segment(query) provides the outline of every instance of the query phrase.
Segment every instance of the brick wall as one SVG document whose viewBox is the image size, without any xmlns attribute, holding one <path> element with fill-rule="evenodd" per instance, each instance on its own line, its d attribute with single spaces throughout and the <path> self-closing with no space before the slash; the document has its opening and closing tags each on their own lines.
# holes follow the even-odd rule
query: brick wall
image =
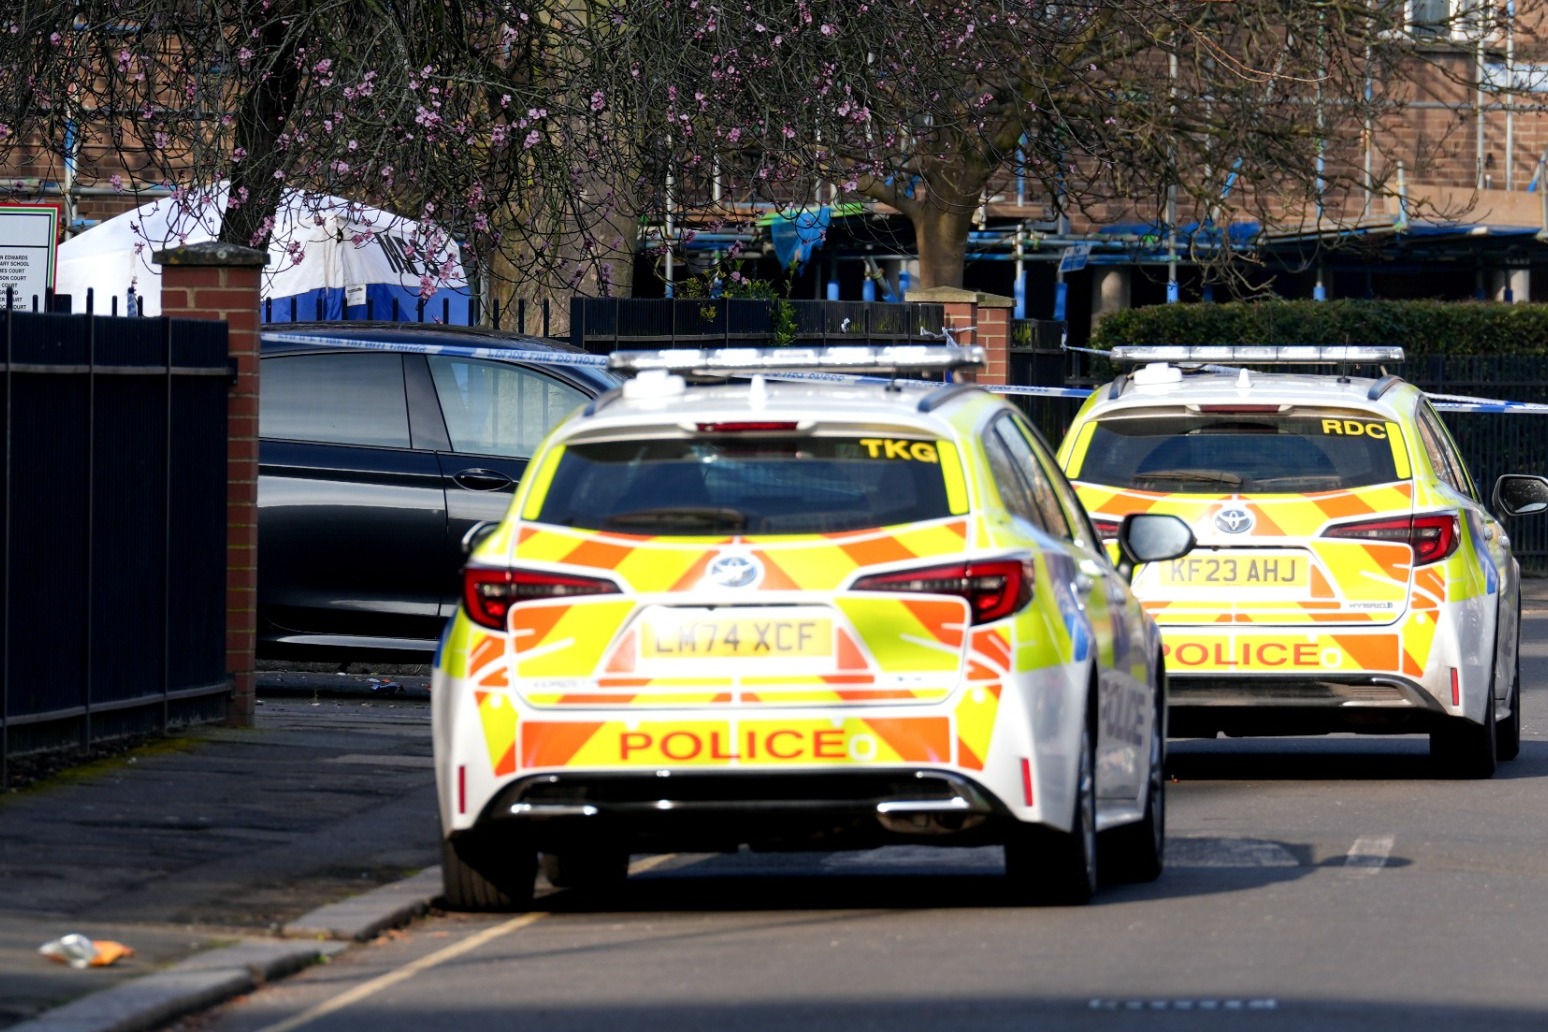
<svg viewBox="0 0 1548 1032">
<path fill-rule="evenodd" d="M 228 395 L 227 458 L 227 554 L 226 643 L 227 666 L 236 688 L 227 713 L 230 724 L 250 725 L 255 709 L 255 648 L 256 644 L 259 328 L 260 279 L 267 253 L 233 245 L 208 242 L 157 252 L 153 259 L 162 269 L 161 304 L 164 317 L 221 320 L 228 325 L 229 353 L 236 375 Z"/>
</svg>

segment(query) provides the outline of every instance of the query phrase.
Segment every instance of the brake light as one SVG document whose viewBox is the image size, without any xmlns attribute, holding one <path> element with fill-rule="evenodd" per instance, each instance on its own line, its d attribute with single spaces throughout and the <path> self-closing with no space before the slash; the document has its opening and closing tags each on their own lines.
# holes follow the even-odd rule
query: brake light
<svg viewBox="0 0 1548 1032">
<path fill-rule="evenodd" d="M 799 424 L 794 421 L 736 421 L 734 422 L 701 422 L 696 424 L 697 431 L 703 433 L 779 432 L 794 432 Z"/>
<path fill-rule="evenodd" d="M 852 590 L 953 595 L 966 599 L 972 610 L 972 623 L 981 624 L 1001 619 L 1021 609 L 1032 600 L 1035 576 L 1031 561 L 1011 559 L 961 563 L 864 576 L 854 583 Z"/>
<path fill-rule="evenodd" d="M 1321 536 L 1407 543 L 1413 549 L 1415 566 L 1436 562 L 1450 556 L 1457 548 L 1460 534 L 1458 518 L 1455 513 L 1442 513 L 1390 519 L 1382 519 L 1344 524 L 1328 528 Z"/>
<path fill-rule="evenodd" d="M 1121 527 L 1121 521 L 1103 517 L 1092 516 L 1091 521 L 1095 530 L 1103 542 L 1113 541 L 1118 538 Z"/>
<path fill-rule="evenodd" d="M 620 592 L 617 584 L 604 579 L 527 570 L 468 566 L 463 570 L 463 606 L 470 619 L 481 626 L 502 631 L 506 629 L 510 607 L 524 601 Z"/>
</svg>

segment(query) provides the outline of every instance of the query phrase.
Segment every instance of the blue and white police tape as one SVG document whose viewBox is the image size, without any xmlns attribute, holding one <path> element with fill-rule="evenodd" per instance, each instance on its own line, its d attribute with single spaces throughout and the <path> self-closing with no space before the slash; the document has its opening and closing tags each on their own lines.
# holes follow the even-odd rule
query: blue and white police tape
<svg viewBox="0 0 1548 1032">
<path fill-rule="evenodd" d="M 455 344 L 435 344 L 401 341 L 377 341 L 362 337 L 328 336 L 279 332 L 263 330 L 263 339 L 286 343 L 451 356 L 456 357 L 604 368 L 608 365 L 608 356 L 565 350 L 534 350 L 526 348 L 483 347 Z M 1446 394 L 1427 394 L 1437 411 L 1489 413 L 1548 414 L 1548 404 L 1520 402 Z M 982 384 L 982 390 L 1000 395 L 1086 398 L 1092 391 L 1088 388 Z M 773 379 L 885 384 L 898 381 L 892 378 L 834 373 L 780 371 L 769 376 Z M 417 324 L 404 324 L 408 329 Z"/>
</svg>

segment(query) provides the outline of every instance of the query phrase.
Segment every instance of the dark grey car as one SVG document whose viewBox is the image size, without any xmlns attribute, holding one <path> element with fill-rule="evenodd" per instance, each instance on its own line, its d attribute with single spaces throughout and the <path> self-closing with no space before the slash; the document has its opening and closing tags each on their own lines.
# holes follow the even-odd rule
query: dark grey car
<svg viewBox="0 0 1548 1032">
<path fill-rule="evenodd" d="M 477 522 L 501 519 L 534 448 L 560 418 L 620 381 L 566 344 L 494 331 L 423 324 L 336 322 L 268 325 L 262 330 L 259 517 L 259 657 L 428 662 L 444 623 L 457 606 L 463 537 Z M 552 358 L 516 360 L 500 351 L 540 352 Z"/>
</svg>

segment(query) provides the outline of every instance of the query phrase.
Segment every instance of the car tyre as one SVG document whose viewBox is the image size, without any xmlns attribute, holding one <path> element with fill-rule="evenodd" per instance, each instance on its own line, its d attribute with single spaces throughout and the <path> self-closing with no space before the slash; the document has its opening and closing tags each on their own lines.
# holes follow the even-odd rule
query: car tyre
<svg viewBox="0 0 1548 1032">
<path fill-rule="evenodd" d="M 448 909 L 470 911 L 516 911 L 530 909 L 533 901 L 538 855 L 529 840 L 522 834 L 495 833 L 485 829 L 461 834 L 442 840 L 443 901 Z"/>
<path fill-rule="evenodd" d="M 1458 717 L 1448 718 L 1430 734 L 1430 752 L 1444 776 L 1457 779 L 1488 779 L 1494 775 L 1497 765 L 1497 729 L 1492 697 L 1485 709 L 1485 720 L 1482 724 Z"/>
<path fill-rule="evenodd" d="M 627 880 L 630 855 L 627 851 L 611 847 L 573 848 L 571 850 L 541 854 L 541 869 L 548 882 L 555 887 L 589 893 L 616 891 Z"/>
<path fill-rule="evenodd" d="M 1028 826 L 1017 829 L 1005 846 L 1006 876 L 1015 900 L 1036 905 L 1083 905 L 1091 899 L 1097 887 L 1098 873 L 1095 801 L 1095 733 L 1088 720 L 1083 738 L 1077 778 L 1077 797 L 1071 830 L 1067 832 L 1040 826 Z"/>
<path fill-rule="evenodd" d="M 1510 688 L 1508 697 L 1510 714 L 1503 722 L 1498 722 L 1496 728 L 1496 753 L 1498 760 L 1508 761 L 1516 759 L 1520 752 L 1521 716 L 1520 712 L 1521 696 L 1520 692 L 1519 651 L 1511 675 Z"/>
<path fill-rule="evenodd" d="M 1146 803 L 1141 821 L 1100 832 L 1098 850 L 1103 880 L 1118 883 L 1150 882 L 1159 878 L 1164 866 L 1165 822 L 1165 683 L 1163 677 L 1154 696 L 1154 712 L 1150 740 Z"/>
</svg>

